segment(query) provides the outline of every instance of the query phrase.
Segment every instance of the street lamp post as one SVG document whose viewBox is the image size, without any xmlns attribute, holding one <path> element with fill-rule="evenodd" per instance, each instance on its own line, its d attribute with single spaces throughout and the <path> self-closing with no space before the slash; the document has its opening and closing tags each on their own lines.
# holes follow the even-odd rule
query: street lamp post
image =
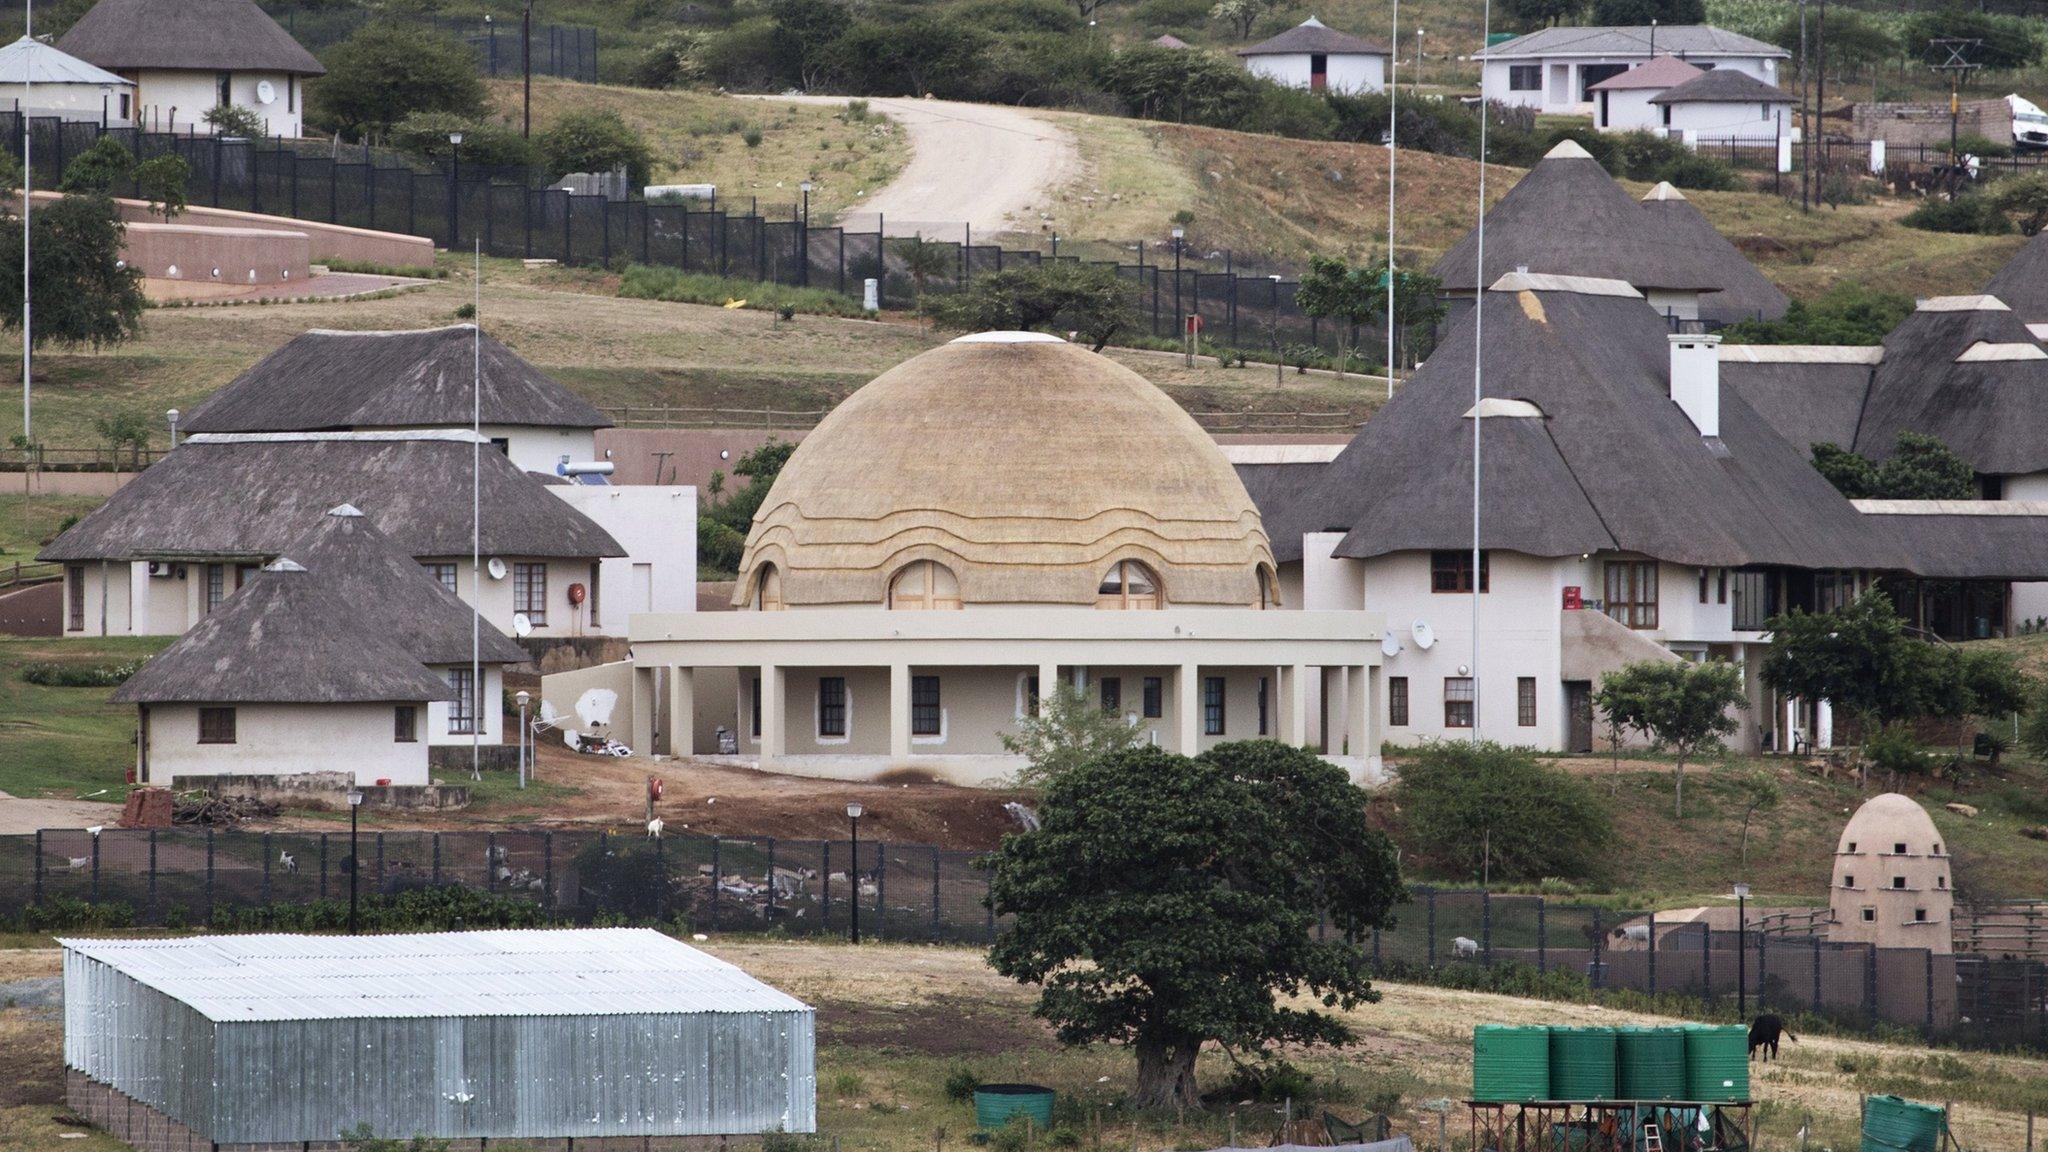
<svg viewBox="0 0 2048 1152">
<path fill-rule="evenodd" d="M 1174 242 L 1174 297 L 1176 322 L 1182 329 L 1184 351 L 1188 363 L 1192 364 L 1192 353 L 1188 347 L 1188 322 L 1183 310 L 1181 276 L 1182 270 L 1182 250 L 1185 231 L 1182 226 L 1176 226 L 1171 229 L 1171 235 Z"/>
<path fill-rule="evenodd" d="M 864 814 L 864 807 L 859 801 L 847 803 L 845 811 L 849 819 L 851 838 L 851 861 L 848 871 L 851 908 L 849 942 L 855 945 L 860 944 L 860 887 L 858 875 L 859 858 L 858 821 Z"/>
<path fill-rule="evenodd" d="M 1733 890 L 1738 904 L 1738 1018 L 1746 1017 L 1746 898 L 1749 893 L 1748 884 L 1736 883 Z"/>
<path fill-rule="evenodd" d="M 351 788 L 346 795 L 350 816 L 350 843 L 349 872 L 350 882 L 349 935 L 357 935 L 358 876 L 360 869 L 357 835 L 359 810 L 364 798 L 359 788 Z"/>
<path fill-rule="evenodd" d="M 167 411 L 166 415 L 169 427 L 170 445 L 174 450 L 177 446 L 178 438 L 178 425 L 180 417 L 180 410 L 174 407 Z"/>
<path fill-rule="evenodd" d="M 1414 73 L 1412 79 L 1412 90 L 1418 97 L 1421 85 L 1424 54 L 1423 44 L 1425 33 L 1424 28 L 1418 27 L 1415 33 L 1417 45 Z"/>
<path fill-rule="evenodd" d="M 523 8 L 521 37 L 523 90 L 522 138 L 530 137 L 532 76 L 531 33 L 532 1 L 527 0 Z"/>
<path fill-rule="evenodd" d="M 461 132 L 449 133 L 448 139 L 452 148 L 452 155 L 448 195 L 448 220 L 449 248 L 452 252 L 459 242 L 459 151 L 464 138 Z"/>
<path fill-rule="evenodd" d="M 519 788 L 523 790 L 526 786 L 528 769 L 528 748 L 527 739 L 528 733 L 527 710 L 531 695 L 525 690 L 521 690 L 515 694 L 519 717 L 519 740 L 518 744 L 519 778 Z"/>
<path fill-rule="evenodd" d="M 800 271 L 801 283 L 807 287 L 811 284 L 808 240 L 809 218 L 809 200 L 814 185 L 810 180 L 799 183 L 802 196 L 802 212 L 800 232 Z"/>
</svg>

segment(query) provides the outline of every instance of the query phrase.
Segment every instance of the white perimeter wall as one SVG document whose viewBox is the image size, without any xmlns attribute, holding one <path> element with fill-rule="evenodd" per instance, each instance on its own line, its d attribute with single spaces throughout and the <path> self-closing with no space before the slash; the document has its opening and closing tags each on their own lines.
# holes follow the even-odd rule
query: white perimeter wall
<svg viewBox="0 0 2048 1152">
<path fill-rule="evenodd" d="M 198 705 L 152 705 L 149 710 L 149 783 L 164 784 L 195 776 L 247 774 L 282 775 L 311 772 L 349 772 L 358 784 L 371 784 L 384 777 L 399 785 L 428 784 L 428 744 L 423 740 L 405 744 L 394 741 L 394 704 L 295 705 L 291 704 L 236 704 L 236 742 L 232 744 L 198 744 Z"/>
<path fill-rule="evenodd" d="M 693 612 L 696 608 L 696 534 L 697 492 L 693 486 L 621 485 L 611 486 L 562 485 L 549 489 L 610 533 L 629 554 L 600 560 L 604 595 L 599 632 L 624 636 L 629 614 L 651 612 Z"/>
<path fill-rule="evenodd" d="M 1379 56 L 1360 54 L 1328 54 L 1326 58 L 1326 91 L 1344 93 L 1377 92 L 1384 88 L 1386 59 Z M 1307 54 L 1245 56 L 1246 67 L 1250 72 L 1290 87 L 1309 90 L 1311 83 L 1311 57 Z"/>
</svg>

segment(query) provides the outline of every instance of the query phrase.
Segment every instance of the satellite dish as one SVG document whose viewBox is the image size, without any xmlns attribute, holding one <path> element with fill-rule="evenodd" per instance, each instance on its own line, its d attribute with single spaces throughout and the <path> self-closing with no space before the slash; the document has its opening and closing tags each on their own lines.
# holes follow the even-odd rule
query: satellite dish
<svg viewBox="0 0 2048 1152">
<path fill-rule="evenodd" d="M 524 612 L 513 614 L 513 631 L 517 637 L 526 637 L 533 631 L 533 625 L 529 616 Z"/>
<path fill-rule="evenodd" d="M 1398 636 L 1389 633 L 1383 637 L 1381 645 L 1383 656 L 1391 658 L 1400 654 L 1405 649 Z"/>
<path fill-rule="evenodd" d="M 266 106 L 271 104 L 275 101 L 276 93 L 273 83 L 267 79 L 258 82 L 255 90 L 258 103 Z"/>
<path fill-rule="evenodd" d="M 499 581 L 505 577 L 507 570 L 504 560 L 494 557 L 486 563 L 486 570 L 491 578 Z"/>
<path fill-rule="evenodd" d="M 1419 649 L 1426 651 L 1433 647 L 1435 640 L 1434 628 L 1425 621 L 1418 620 L 1413 623 L 1411 630 L 1414 639 Z"/>
</svg>

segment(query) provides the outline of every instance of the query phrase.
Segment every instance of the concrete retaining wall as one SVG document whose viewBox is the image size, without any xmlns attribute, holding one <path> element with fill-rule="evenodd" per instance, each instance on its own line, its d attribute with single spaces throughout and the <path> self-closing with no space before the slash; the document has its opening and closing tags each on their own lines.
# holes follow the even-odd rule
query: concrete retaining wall
<svg viewBox="0 0 2048 1152">
<path fill-rule="evenodd" d="M 347 809 L 346 794 L 351 784 L 350 774 L 343 772 L 316 772 L 279 776 L 257 775 L 220 775 L 189 780 L 213 796 L 248 796 L 268 802 L 343 811 Z M 366 807 L 386 809 L 411 810 L 459 809 L 467 806 L 469 789 L 461 785 L 360 785 Z"/>
<path fill-rule="evenodd" d="M 430 238 L 290 218 L 193 205 L 175 218 L 178 222 L 191 226 L 305 233 L 309 240 L 312 263 L 342 261 L 396 268 L 427 268 L 433 265 L 435 249 Z M 143 200 L 118 198 L 114 201 L 123 220 L 134 224 L 161 220 Z M 40 192 L 33 194 L 37 202 L 55 198 L 59 194 Z"/>
</svg>

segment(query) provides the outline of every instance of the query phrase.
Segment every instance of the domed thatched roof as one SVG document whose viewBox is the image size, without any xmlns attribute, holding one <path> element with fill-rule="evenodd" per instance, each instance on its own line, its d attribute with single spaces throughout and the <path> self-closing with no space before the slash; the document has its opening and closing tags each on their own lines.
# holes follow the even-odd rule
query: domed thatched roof
<svg viewBox="0 0 2048 1152">
<path fill-rule="evenodd" d="M 1258 606 L 1260 569 L 1274 561 L 1259 514 L 1223 453 L 1187 413 L 1145 379 L 1107 358 L 1049 336 L 1019 332 L 967 336 L 896 366 L 856 392 L 801 441 L 753 520 L 734 601 L 747 604 L 765 564 L 778 566 L 784 605 L 884 604 L 890 577 L 909 562 L 931 559 L 953 571 L 966 606 L 997 604 L 1093 604 L 1103 576 L 1116 560 L 1139 560 L 1154 570 L 1170 605 Z"/>
</svg>

